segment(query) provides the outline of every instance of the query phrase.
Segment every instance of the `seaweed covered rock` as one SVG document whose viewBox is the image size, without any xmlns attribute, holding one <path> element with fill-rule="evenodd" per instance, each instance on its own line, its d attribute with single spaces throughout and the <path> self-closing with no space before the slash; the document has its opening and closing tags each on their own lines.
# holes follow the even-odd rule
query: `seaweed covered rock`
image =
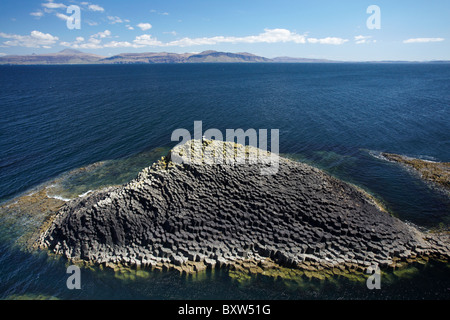
<svg viewBox="0 0 450 320">
<path fill-rule="evenodd" d="M 424 180 L 434 183 L 444 188 L 448 192 L 450 192 L 450 162 L 437 162 L 413 158 L 395 154 L 389 153 L 382 153 L 382 156 L 391 161 L 397 162 L 412 168 L 417 171 Z"/>
</svg>

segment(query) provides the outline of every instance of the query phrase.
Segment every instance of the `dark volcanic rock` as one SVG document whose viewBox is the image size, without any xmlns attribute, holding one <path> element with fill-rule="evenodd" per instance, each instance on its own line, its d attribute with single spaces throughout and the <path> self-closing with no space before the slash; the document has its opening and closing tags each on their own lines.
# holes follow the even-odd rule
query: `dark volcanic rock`
<svg viewBox="0 0 450 320">
<path fill-rule="evenodd" d="M 283 266 L 292 267 L 312 266 L 331 267 L 338 265 L 366 266 L 374 264 L 386 266 L 398 261 L 425 255 L 438 255 L 448 259 L 449 245 L 427 234 L 428 241 L 421 232 L 378 208 L 368 195 L 347 183 L 342 182 L 311 166 L 279 158 L 278 173 L 270 175 L 261 175 L 261 163 L 228 165 L 222 164 L 176 164 L 167 158 L 142 171 L 137 178 L 126 185 L 102 190 L 72 201 L 62 208 L 51 226 L 40 238 L 40 245 L 73 260 L 83 259 L 98 263 L 113 263 L 147 265 L 182 265 L 189 261 L 196 261 L 200 266 L 231 265 L 240 260 L 262 261 L 268 257 Z M 221 154 L 228 143 L 205 141 L 204 146 L 208 145 Z M 178 157 L 187 159 L 181 146 L 172 150 L 172 160 Z M 261 152 L 254 148 L 247 148 L 250 154 Z M 244 146 L 231 144 L 241 151 Z M 183 147 L 194 145 L 192 140 Z"/>
</svg>

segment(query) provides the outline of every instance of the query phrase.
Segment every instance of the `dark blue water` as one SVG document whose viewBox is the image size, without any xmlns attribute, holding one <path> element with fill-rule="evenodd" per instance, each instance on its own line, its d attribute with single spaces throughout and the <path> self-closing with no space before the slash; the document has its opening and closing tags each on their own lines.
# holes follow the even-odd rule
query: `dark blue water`
<svg viewBox="0 0 450 320">
<path fill-rule="evenodd" d="M 122 182 L 156 159 L 154 148 L 171 147 L 176 143 L 169 140 L 174 129 L 183 127 L 193 132 L 193 121 L 202 120 L 204 130 L 211 128 L 276 129 L 280 129 L 280 152 L 315 165 L 344 180 L 356 184 L 374 195 L 396 216 L 424 228 L 450 223 L 450 201 L 448 196 L 434 189 L 400 166 L 377 157 L 380 151 L 386 151 L 434 161 L 450 161 L 450 65 L 440 64 L 185 64 L 175 65 L 61 66 L 0 66 L 0 200 L 5 201 L 72 170 L 101 161 L 109 161 L 108 174 L 92 175 L 80 190 L 85 191 L 103 185 L 94 179 Z M 23 230 L 19 223 L 3 218 L 1 227 L 0 272 L 6 281 L 0 281 L 0 297 L 31 294 L 71 298 L 171 298 L 252 297 L 301 298 L 372 297 L 365 287 L 358 291 L 351 285 L 329 288 L 324 283 L 307 288 L 287 290 L 284 284 L 270 284 L 258 280 L 246 289 L 219 272 L 199 281 L 166 275 L 151 275 L 144 281 L 118 279 L 104 271 L 85 271 L 91 285 L 76 294 L 65 289 L 64 262 L 22 252 L 13 245 Z M 420 271 L 423 295 L 448 297 L 449 278 L 444 281 L 432 272 Z M 395 286 L 378 297 L 413 297 L 415 292 L 399 280 Z M 135 162 L 129 176 L 118 177 L 128 161 Z M 219 284 L 216 291 L 210 287 L 210 283 Z M 148 155 L 148 164 L 143 155 Z"/>
</svg>

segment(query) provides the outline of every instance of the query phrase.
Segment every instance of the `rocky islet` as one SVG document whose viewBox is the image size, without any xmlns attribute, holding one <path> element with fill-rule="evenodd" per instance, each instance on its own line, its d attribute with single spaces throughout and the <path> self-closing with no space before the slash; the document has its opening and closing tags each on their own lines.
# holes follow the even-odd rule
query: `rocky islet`
<svg viewBox="0 0 450 320">
<path fill-rule="evenodd" d="M 439 186 L 448 192 L 450 192 L 450 162 L 437 162 L 408 157 L 400 155 L 389 153 L 382 153 L 382 156 L 391 161 L 399 163 L 414 169 L 414 170 L 420 174 L 421 178 L 438 186 Z"/>
<path fill-rule="evenodd" d="M 191 140 L 184 145 L 175 147 L 168 156 L 140 172 L 136 179 L 120 187 L 110 187 L 71 201 L 63 206 L 48 228 L 40 236 L 35 245 L 48 249 L 73 261 L 85 261 L 113 267 L 118 265 L 160 268 L 177 268 L 192 274 L 213 267 L 226 267 L 232 269 L 245 269 L 257 273 L 276 266 L 295 269 L 316 270 L 339 268 L 347 270 L 364 269 L 374 264 L 383 267 L 394 266 L 400 262 L 410 262 L 425 256 L 448 260 L 450 253 L 448 236 L 424 233 L 383 211 L 368 194 L 351 185 L 336 179 L 314 167 L 279 157 L 277 174 L 261 175 L 262 163 L 206 164 L 201 161 L 189 161 L 184 151 L 200 144 L 201 148 L 197 156 L 202 160 L 206 146 L 217 155 L 231 146 L 249 155 L 261 155 L 261 150 L 228 142 Z M 186 161 L 172 161 L 175 156 Z"/>
</svg>

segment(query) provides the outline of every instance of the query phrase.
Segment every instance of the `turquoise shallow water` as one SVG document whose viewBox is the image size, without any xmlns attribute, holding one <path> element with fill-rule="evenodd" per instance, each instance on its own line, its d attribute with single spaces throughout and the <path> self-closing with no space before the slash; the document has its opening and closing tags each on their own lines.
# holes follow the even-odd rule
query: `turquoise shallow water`
<svg viewBox="0 0 450 320">
<path fill-rule="evenodd" d="M 176 143 L 169 141 L 172 130 L 184 127 L 192 132 L 194 120 L 203 120 L 203 129 L 254 128 L 280 128 L 280 152 L 291 158 L 313 164 L 344 180 L 358 185 L 377 197 L 395 215 L 422 228 L 431 228 L 450 222 L 450 201 L 447 195 L 431 188 L 417 177 L 398 165 L 381 159 L 378 152 L 385 151 L 436 161 L 450 161 L 450 65 L 371 65 L 349 64 L 326 65 L 254 64 L 206 65 L 71 66 L 0 67 L 0 200 L 14 202 L 17 196 L 40 186 L 52 197 L 71 198 L 104 186 L 124 183 L 136 176 L 137 172 L 166 153 Z M 23 251 L 20 242 L 24 234 L 37 227 L 43 218 L 26 213 L 8 211 L 0 213 L 0 297 L 39 296 L 67 299 L 124 298 L 268 298 L 281 299 L 314 298 L 449 298 L 450 274 L 448 267 L 435 263 L 419 266 L 401 274 L 387 274 L 382 291 L 376 292 L 368 290 L 363 283 L 354 283 L 344 279 L 333 281 L 306 280 L 300 283 L 289 283 L 262 278 L 238 282 L 225 272 L 208 272 L 201 280 L 169 273 L 131 274 L 119 275 L 109 271 L 82 269 L 83 289 L 74 293 L 66 288 L 65 260 L 48 257 L 45 253 L 31 254 Z"/>
</svg>

